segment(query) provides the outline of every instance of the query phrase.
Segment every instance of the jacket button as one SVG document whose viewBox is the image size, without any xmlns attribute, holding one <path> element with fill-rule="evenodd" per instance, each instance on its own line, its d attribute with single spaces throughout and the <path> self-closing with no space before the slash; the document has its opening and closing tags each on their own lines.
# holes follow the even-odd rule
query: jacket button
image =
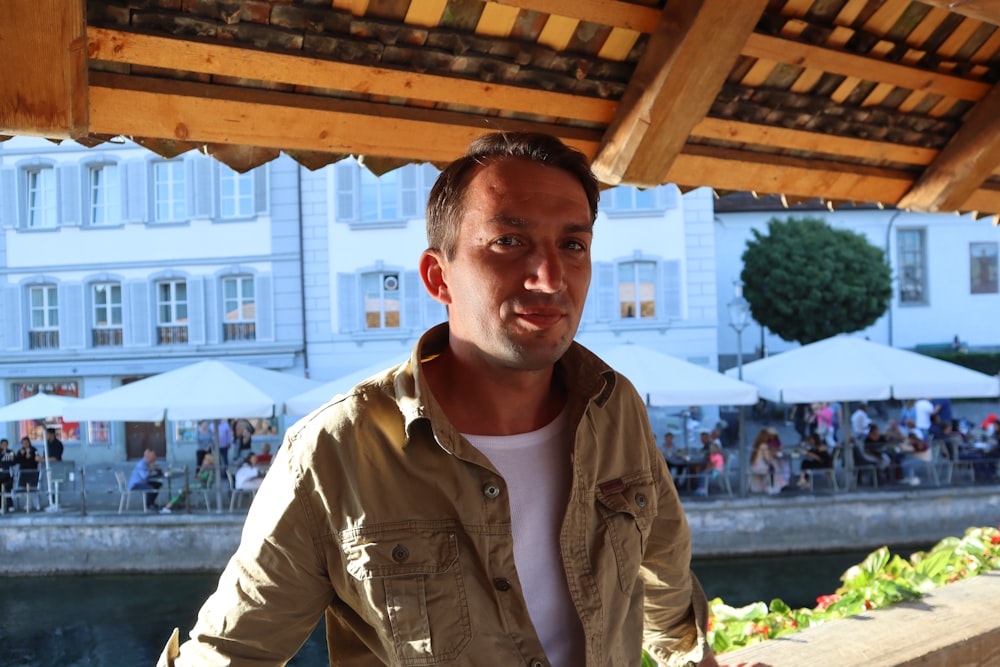
<svg viewBox="0 0 1000 667">
<path fill-rule="evenodd" d="M 510 591 L 511 585 L 508 579 L 502 577 L 494 578 L 494 585 L 497 590 L 503 592 Z"/>
<path fill-rule="evenodd" d="M 500 494 L 500 488 L 497 484 L 489 483 L 483 486 L 483 490 L 484 496 L 489 499 L 493 499 L 497 498 Z"/>
<path fill-rule="evenodd" d="M 540 660 L 535 659 L 530 662 L 531 667 L 545 667 L 544 663 Z"/>
<path fill-rule="evenodd" d="M 409 552 L 408 548 L 402 545 L 398 545 L 393 548 L 391 553 L 391 557 L 395 562 L 400 563 L 405 562 L 409 556 Z"/>
<path fill-rule="evenodd" d="M 646 507 L 647 503 L 647 499 L 645 495 L 641 493 L 637 493 L 634 498 L 636 505 L 640 508 Z"/>
</svg>

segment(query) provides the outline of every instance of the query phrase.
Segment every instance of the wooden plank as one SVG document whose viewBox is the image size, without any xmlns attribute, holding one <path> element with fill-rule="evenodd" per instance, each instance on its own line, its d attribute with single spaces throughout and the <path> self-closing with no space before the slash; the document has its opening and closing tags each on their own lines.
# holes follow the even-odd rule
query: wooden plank
<svg viewBox="0 0 1000 667">
<path fill-rule="evenodd" d="M 707 186 L 719 189 L 828 199 L 893 204 L 903 195 L 913 182 L 913 176 L 906 172 L 884 169 L 877 169 L 813 159 L 809 160 L 741 151 L 708 148 L 700 146 L 688 146 L 675 162 L 663 182 L 694 186 Z"/>
<path fill-rule="evenodd" d="M 925 4 L 941 8 L 973 19 L 1000 26 L 1000 4 L 994 0 L 965 0 L 958 2 L 954 0 L 920 0 Z"/>
<path fill-rule="evenodd" d="M 917 91 L 951 96 L 976 102 L 990 90 L 988 84 L 882 61 L 876 59 L 757 33 L 753 33 L 746 41 L 742 54 L 805 67 L 815 67 L 827 72 L 869 81 L 882 82 Z"/>
<path fill-rule="evenodd" d="M 85 0 L 37 0 L 33 2 L 5 0 L 0 3 L 0 25 L 4 26 L 0 40 L 0 61 L 3 65 L 3 74 L 0 78 L 0 134 L 28 135 L 55 138 L 77 138 L 88 134 L 87 97 L 87 59 L 85 33 Z"/>
<path fill-rule="evenodd" d="M 609 26 L 628 29 L 648 34 L 653 32 L 660 18 L 660 12 L 656 9 L 618 0 L 493 0 L 499 4 L 530 10 L 545 14 L 570 18 Z"/>
<path fill-rule="evenodd" d="M 579 24 L 580 20 L 559 16 L 550 16 L 545 23 L 545 25 L 537 39 L 538 44 L 548 47 L 556 51 L 564 51 L 567 47 L 575 32 Z"/>
<path fill-rule="evenodd" d="M 437 26 L 440 22 L 442 15 L 447 4 L 447 0 L 411 0 L 404 19 L 404 23 L 426 27 L 432 27 Z"/>
<path fill-rule="evenodd" d="M 938 154 L 936 150 L 887 142 L 880 140 L 867 140 L 848 137 L 838 137 L 807 131 L 718 119 L 709 117 L 702 120 L 692 130 L 691 135 L 699 138 L 730 141 L 739 143 L 787 150 L 808 151 L 823 154 L 913 165 L 923 167 L 931 163 Z"/>
<path fill-rule="evenodd" d="M 433 103 L 438 102 L 579 119 L 601 123 L 609 122 L 617 105 L 614 101 L 406 71 L 370 67 L 290 55 L 271 53 L 214 43 L 210 44 L 92 27 L 87 31 L 91 56 L 96 59 L 244 78 L 249 71 L 261 81 L 275 81 L 310 87 L 333 88 L 357 93 L 414 98 Z"/>
<path fill-rule="evenodd" d="M 659 185 L 670 164 L 679 153 L 692 129 L 706 114 L 738 57 L 741 45 L 753 29 L 768 0 L 747 0 L 736 5 L 724 0 L 691 0 L 683 3 L 667 3 L 659 24 L 649 40 L 592 165 L 596 174 L 605 183 L 616 184 L 627 176 L 631 183 Z"/>
<path fill-rule="evenodd" d="M 485 5 L 475 30 L 476 34 L 500 38 L 509 36 L 519 15 L 519 9 L 500 5 L 496 3 L 489 2 Z"/>
<path fill-rule="evenodd" d="M 923 211 L 947 211 L 959 209 L 986 180 L 1000 164 L 1000 84 L 972 109 L 962 126 L 923 173 L 901 202 L 901 206 Z"/>
<path fill-rule="evenodd" d="M 631 51 L 639 37 L 640 33 L 636 31 L 622 28 L 613 28 L 598 53 L 598 57 L 603 59 L 621 62 L 625 60 Z"/>
<path fill-rule="evenodd" d="M 493 118 L 486 123 L 478 116 L 436 110 L 410 109 L 400 106 L 326 99 L 313 96 L 189 82 L 169 81 L 95 72 L 91 77 L 90 116 L 93 133 L 178 140 L 194 143 L 249 145 L 277 149 L 375 155 L 423 161 L 448 161 L 462 154 L 469 141 L 487 131 L 501 129 L 552 133 L 591 156 L 597 151 L 600 133 L 577 128 Z"/>
</svg>

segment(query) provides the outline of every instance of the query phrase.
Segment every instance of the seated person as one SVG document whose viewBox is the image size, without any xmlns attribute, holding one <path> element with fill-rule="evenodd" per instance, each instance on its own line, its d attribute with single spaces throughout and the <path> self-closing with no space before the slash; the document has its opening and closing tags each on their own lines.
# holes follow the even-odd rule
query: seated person
<svg viewBox="0 0 1000 667">
<path fill-rule="evenodd" d="M 773 481 L 774 473 L 774 467 L 767 441 L 763 440 L 755 443 L 752 453 L 749 466 L 750 474 L 750 491 L 754 493 L 773 494 L 781 490 L 776 488 Z"/>
<path fill-rule="evenodd" d="M 269 443 L 264 443 L 260 453 L 256 454 L 257 460 L 257 465 L 266 465 L 271 463 L 272 457 Z"/>
<path fill-rule="evenodd" d="M 251 452 L 244 460 L 235 475 L 235 488 L 239 490 L 256 491 L 263 480 L 263 471 L 257 467 L 257 455 Z"/>
<path fill-rule="evenodd" d="M 146 490 L 145 499 L 145 508 L 157 510 L 160 509 L 156 502 L 159 490 L 163 483 L 156 480 L 164 474 L 156 462 L 156 453 L 151 449 L 146 449 L 143 458 L 138 461 L 131 474 L 128 487 L 131 490 Z"/>
<path fill-rule="evenodd" d="M 4 438 L 0 440 L 0 494 L 10 492 L 12 488 L 13 480 L 10 469 L 13 464 L 14 453 L 9 450 L 9 443 L 8 439 Z"/>
<path fill-rule="evenodd" d="M 41 459 L 37 449 L 32 445 L 29 437 L 26 436 L 21 439 L 21 448 L 13 455 L 13 464 L 19 466 L 20 471 L 19 484 L 19 488 L 24 489 L 30 486 L 34 487 L 38 485 L 39 481 L 39 462 Z"/>
<path fill-rule="evenodd" d="M 887 441 L 881 434 L 877 424 L 873 423 L 869 425 L 868 433 L 859 446 L 855 446 L 853 453 L 855 466 L 859 467 L 876 466 L 879 481 L 888 481 L 890 467 L 893 462 L 893 457 L 889 450 Z"/>
<path fill-rule="evenodd" d="M 709 453 L 707 461 L 700 474 L 700 483 L 698 487 L 695 491 L 696 495 L 706 496 L 708 492 L 708 486 L 711 480 L 719 477 L 724 471 L 724 458 L 721 447 L 718 443 L 712 442 L 709 448 Z"/>
<path fill-rule="evenodd" d="M 194 481 L 190 486 L 194 489 L 207 489 L 212 488 L 216 475 L 214 458 L 210 452 L 206 452 L 202 459 L 202 463 L 195 475 Z M 176 508 L 184 504 L 186 499 L 186 493 L 185 489 L 181 489 L 173 498 L 168 501 L 161 511 L 161 513 L 170 513 Z"/>
<path fill-rule="evenodd" d="M 807 477 L 806 471 L 811 470 L 825 470 L 833 468 L 833 456 L 829 451 L 826 441 L 822 439 L 816 434 L 810 434 L 804 442 L 806 446 L 800 468 L 800 476 L 798 482 L 798 486 L 804 489 L 808 489 L 810 485 Z"/>
<path fill-rule="evenodd" d="M 900 425 L 899 421 L 895 419 L 891 419 L 883 433 L 884 438 L 889 445 L 901 445 L 906 438 L 906 434 Z"/>
<path fill-rule="evenodd" d="M 904 475 L 903 482 L 915 486 L 921 484 L 920 479 L 917 475 L 917 470 L 922 468 L 926 469 L 933 461 L 932 453 L 928 444 L 911 432 L 901 449 L 905 454 L 901 464 Z"/>
<path fill-rule="evenodd" d="M 684 477 L 686 469 L 686 463 L 682 453 L 676 448 L 674 441 L 674 434 L 668 431 L 664 435 L 662 444 L 657 447 L 668 464 L 668 467 L 675 482 Z"/>
</svg>

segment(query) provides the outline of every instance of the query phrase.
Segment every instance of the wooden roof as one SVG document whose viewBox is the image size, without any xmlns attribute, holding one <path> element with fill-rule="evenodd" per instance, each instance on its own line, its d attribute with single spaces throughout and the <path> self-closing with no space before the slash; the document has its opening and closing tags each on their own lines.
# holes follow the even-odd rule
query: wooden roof
<svg viewBox="0 0 1000 667">
<path fill-rule="evenodd" d="M 0 3 L 0 134 L 71 138 L 92 145 L 122 134 L 166 156 L 197 148 L 242 171 L 285 152 L 311 169 L 357 154 L 377 174 L 412 161 L 446 162 L 460 155 L 471 138 L 492 128 L 550 131 L 589 154 L 603 184 L 647 187 L 665 183 L 782 195 L 788 200 L 875 202 L 923 211 L 1000 212 L 1000 2 L 993 0 L 498 0 L 38 0 Z"/>
</svg>

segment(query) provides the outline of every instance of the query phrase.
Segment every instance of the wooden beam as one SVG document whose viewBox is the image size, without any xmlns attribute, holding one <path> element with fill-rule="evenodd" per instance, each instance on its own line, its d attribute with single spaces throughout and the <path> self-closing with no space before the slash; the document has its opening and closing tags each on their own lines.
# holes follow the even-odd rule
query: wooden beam
<svg viewBox="0 0 1000 667">
<path fill-rule="evenodd" d="M 956 210 L 964 204 L 1000 164 L 1000 85 L 996 85 L 972 110 L 961 127 L 900 202 L 900 206 L 920 211 L 934 212 Z"/>
<path fill-rule="evenodd" d="M 626 180 L 637 185 L 649 186 L 658 185 L 683 146 L 692 129 L 706 114 L 739 55 L 741 48 L 767 4 L 767 0 L 746 0 L 736 4 L 722 0 L 689 0 L 685 2 L 667 4 L 635 70 L 592 166 L 600 181 L 613 184 Z"/>
<path fill-rule="evenodd" d="M 807 151 L 823 154 L 916 165 L 923 167 L 929 165 L 938 154 L 938 150 L 892 143 L 880 140 L 868 140 L 836 136 L 815 132 L 726 120 L 708 117 L 699 122 L 692 130 L 691 135 L 696 137 L 798 151 Z"/>
<path fill-rule="evenodd" d="M 301 150 L 401 158 L 416 161 L 449 161 L 461 155 L 472 139 L 490 130 L 520 130 L 553 133 L 590 156 L 596 151 L 600 136 L 596 131 L 538 123 L 529 123 L 428 109 L 415 109 L 393 105 L 337 100 L 305 95 L 187 82 L 169 81 L 95 72 L 91 79 L 91 130 L 95 133 L 178 140 L 195 144 L 249 145 L 286 150 Z"/>
<path fill-rule="evenodd" d="M 618 0 L 494 0 L 497 4 L 506 5 L 545 14 L 564 17 L 614 27 L 628 29 L 643 33 L 652 33 L 660 19 L 660 12 L 656 9 Z"/>
<path fill-rule="evenodd" d="M 85 0 L 5 0 L 0 3 L 0 61 L 3 65 L 3 73 L 0 77 L 0 134 L 43 136 L 51 138 L 77 138 L 87 134 L 87 59 L 85 33 Z"/>
<path fill-rule="evenodd" d="M 826 72 L 864 80 L 890 84 L 912 90 L 975 101 L 981 99 L 989 90 L 989 84 L 925 70 L 838 50 L 821 47 L 783 38 L 754 33 L 746 40 L 743 54 L 751 57 L 768 59 L 801 67 L 819 69 Z"/>
<path fill-rule="evenodd" d="M 939 7 L 958 14 L 994 25 L 1000 26 L 1000 4 L 994 0 L 920 0 L 924 4 Z"/>
<path fill-rule="evenodd" d="M 613 116 L 616 103 L 611 100 L 536 90 L 526 88 L 384 68 L 348 64 L 313 58 L 272 53 L 216 43 L 207 43 L 90 27 L 87 31 L 91 58 L 117 63 L 148 66 L 240 78 L 252 73 L 254 79 L 309 87 L 328 88 L 356 93 L 420 99 L 430 102 L 480 107 L 605 123 Z"/>
</svg>

